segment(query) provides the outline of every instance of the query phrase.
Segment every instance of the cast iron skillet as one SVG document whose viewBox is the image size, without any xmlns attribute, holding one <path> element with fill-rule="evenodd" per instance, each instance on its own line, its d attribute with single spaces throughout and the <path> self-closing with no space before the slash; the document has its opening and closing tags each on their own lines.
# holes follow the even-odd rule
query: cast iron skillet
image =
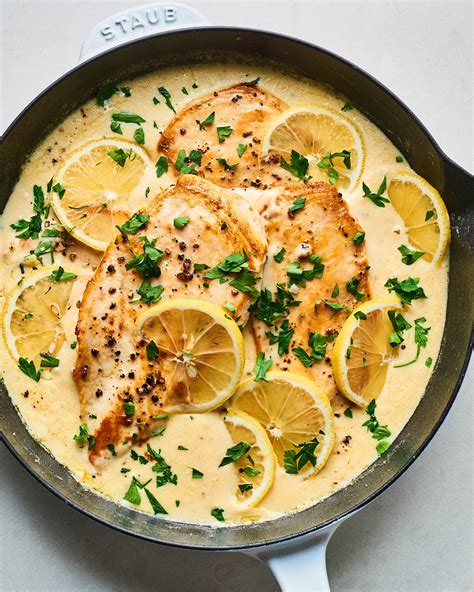
<svg viewBox="0 0 474 592">
<path fill-rule="evenodd" d="M 217 60 L 239 54 L 265 61 L 275 61 L 310 78 L 329 83 L 343 94 L 387 135 L 416 171 L 440 191 L 450 212 L 452 228 L 450 259 L 451 266 L 447 317 L 440 355 L 424 396 L 409 422 L 386 454 L 360 476 L 352 486 L 340 491 L 313 507 L 269 522 L 218 529 L 200 525 L 170 522 L 117 505 L 85 489 L 29 435 L 13 406 L 4 386 L 0 384 L 0 426 L 3 440 L 14 455 L 41 483 L 66 503 L 102 523 L 129 534 L 151 541 L 196 549 L 271 551 L 291 541 L 306 541 L 370 502 L 399 477 L 422 451 L 440 426 L 453 402 L 465 372 L 472 343 L 473 301 L 469 280 L 472 276 L 474 240 L 470 230 L 473 220 L 472 196 L 474 187 L 473 178 L 445 156 L 421 122 L 392 93 L 359 68 L 327 51 L 299 40 L 277 34 L 245 29 L 209 27 L 168 32 L 128 43 L 89 60 L 72 70 L 38 96 L 9 127 L 2 139 L 0 154 L 0 201 L 3 209 L 18 177 L 25 159 L 39 141 L 73 110 L 95 94 L 97 87 L 107 82 L 117 82 L 167 65 L 200 63 L 206 59 Z M 437 288 L 430 285 L 428 292 Z"/>
</svg>

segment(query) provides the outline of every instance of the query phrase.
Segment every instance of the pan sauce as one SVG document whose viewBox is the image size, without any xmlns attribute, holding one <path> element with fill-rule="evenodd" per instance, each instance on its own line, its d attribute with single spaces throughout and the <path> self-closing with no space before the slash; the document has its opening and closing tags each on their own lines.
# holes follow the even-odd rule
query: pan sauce
<svg viewBox="0 0 474 592">
<path fill-rule="evenodd" d="M 257 508 L 241 511 L 234 495 L 238 481 L 233 472 L 217 469 L 227 447 L 231 446 L 230 438 L 217 413 L 170 417 L 164 435 L 151 438 L 150 445 L 161 452 L 179 478 L 177 484 L 151 489 L 167 511 L 169 519 L 221 525 L 210 514 L 212 507 L 224 508 L 226 523 L 248 519 L 266 520 L 317 502 L 350 483 L 377 458 L 376 442 L 362 424 L 367 418 L 366 411 L 353 407 L 353 418 L 345 417 L 343 412 L 351 404 L 339 395 L 332 403 L 336 418 L 336 444 L 326 465 L 314 479 L 302 481 L 278 468 L 273 488 Z M 99 260 L 100 255 L 73 241 L 63 254 L 57 254 L 55 263 L 78 275 L 70 301 L 71 306 L 64 320 L 67 340 L 59 354 L 61 364 L 36 384 L 20 371 L 3 348 L 0 357 L 2 376 L 12 399 L 32 435 L 83 484 L 121 504 L 131 505 L 122 499 L 128 488 L 132 473 L 141 483 L 152 478 L 151 463 L 144 466 L 127 455 L 113 458 L 99 472 L 89 463 L 86 450 L 79 447 L 72 437 L 88 418 L 80 418 L 78 394 L 71 375 L 76 353 L 69 346 L 75 339 L 74 331 L 77 318 L 76 303 Z M 412 268 L 403 265 L 397 247 L 408 243 L 400 219 L 391 207 L 377 208 L 357 190 L 343 195 L 353 215 L 365 230 L 367 255 L 371 266 L 370 275 L 372 298 L 388 296 L 384 284 L 388 277 L 418 276 L 428 298 L 414 302 L 404 314 L 408 322 L 425 315 L 431 328 L 427 345 L 417 363 L 400 369 L 390 368 L 384 389 L 377 401 L 377 418 L 390 427 L 392 442 L 407 422 L 421 399 L 432 370 L 423 363 L 429 357 L 436 361 L 442 337 L 447 299 L 448 268 L 447 257 L 439 267 L 420 259 Z M 160 85 L 168 89 L 178 112 L 187 102 L 215 89 L 243 80 L 261 77 L 260 85 L 291 105 L 320 104 L 339 110 L 346 101 L 324 87 L 267 68 L 217 64 L 190 68 L 172 69 L 151 74 L 126 83 L 133 90 L 130 97 L 115 95 L 111 100 L 114 110 L 139 113 L 145 120 L 145 147 L 155 162 L 158 137 L 174 114 L 164 104 L 154 105 L 152 99 Z M 110 136 L 110 112 L 91 100 L 68 118 L 44 141 L 27 161 L 3 214 L 1 224 L 2 281 L 0 301 L 2 307 L 7 292 L 22 278 L 19 265 L 37 241 L 17 240 L 9 224 L 30 215 L 34 183 L 45 187 L 50 178 L 58 173 L 67 152 L 84 141 Z M 355 109 L 348 113 L 363 132 L 366 145 L 366 162 L 363 180 L 370 186 L 378 186 L 382 178 L 409 166 L 395 161 L 399 153 L 386 137 Z M 157 180 L 152 170 L 142 185 L 151 187 L 151 197 L 171 182 L 166 175 Z M 250 376 L 256 353 L 248 339 L 248 361 L 244 377 Z M 417 350 L 412 339 L 407 339 L 403 357 L 410 360 Z M 123 126 L 123 138 L 132 140 L 134 126 Z M 191 479 L 191 466 L 205 474 L 204 479 Z M 151 511 L 147 498 L 143 494 L 140 510 Z M 183 85 L 189 90 L 189 97 L 180 92 Z M 135 446 L 137 453 L 143 455 L 144 447 Z M 252 189 L 244 192 L 252 201 Z M 124 466 L 130 469 L 126 474 L 119 471 Z M 177 451 L 178 446 L 185 446 L 188 451 Z M 152 127 L 155 119 L 159 129 Z"/>
</svg>

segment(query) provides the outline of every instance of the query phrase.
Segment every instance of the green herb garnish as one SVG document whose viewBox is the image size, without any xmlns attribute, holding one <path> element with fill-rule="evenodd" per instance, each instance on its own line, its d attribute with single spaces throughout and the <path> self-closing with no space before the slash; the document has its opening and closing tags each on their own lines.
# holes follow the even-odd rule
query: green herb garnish
<svg viewBox="0 0 474 592">
<path fill-rule="evenodd" d="M 402 262 L 406 265 L 411 265 L 426 253 L 414 250 L 409 248 L 405 245 L 401 245 L 398 249 L 402 256 Z"/>
<path fill-rule="evenodd" d="M 265 352 L 260 352 L 257 357 L 253 371 L 256 375 L 254 381 L 257 382 L 261 380 L 266 381 L 268 380 L 265 377 L 267 372 L 273 363 L 272 359 L 265 360 Z"/>
<path fill-rule="evenodd" d="M 182 229 L 190 222 L 190 218 L 186 216 L 182 216 L 174 218 L 173 223 L 176 229 Z"/>
<path fill-rule="evenodd" d="M 82 449 L 86 444 L 89 451 L 95 445 L 96 441 L 94 437 L 89 433 L 89 429 L 88 425 L 84 423 L 80 425 L 78 434 L 73 436 L 73 440 L 77 442 Z"/>
<path fill-rule="evenodd" d="M 19 357 L 18 366 L 21 371 L 30 378 L 36 382 L 39 382 L 40 378 L 41 378 L 42 370 L 40 369 L 37 370 L 33 361 L 23 357 Z"/>
<path fill-rule="evenodd" d="M 176 111 L 171 101 L 171 96 L 167 89 L 164 87 L 158 87 L 158 92 L 164 97 L 166 106 L 169 108 L 175 113 L 176 113 Z"/>
<path fill-rule="evenodd" d="M 389 199 L 383 196 L 383 194 L 386 190 L 387 184 L 387 180 L 385 175 L 376 193 L 371 190 L 365 183 L 362 183 L 362 187 L 364 192 L 364 196 L 371 200 L 376 206 L 381 207 L 385 207 L 385 203 L 389 203 Z"/>
<path fill-rule="evenodd" d="M 213 124 L 215 119 L 215 112 L 213 112 L 207 116 L 202 122 L 198 120 L 196 120 L 197 125 L 198 123 L 199 129 L 202 131 L 206 129 L 204 128 Z"/>
<path fill-rule="evenodd" d="M 390 293 L 394 291 L 402 302 L 411 306 L 413 300 L 424 298 L 426 298 L 423 288 L 419 286 L 419 278 L 413 278 L 409 277 L 404 280 L 400 281 L 396 278 L 390 278 L 384 285 Z"/>
<path fill-rule="evenodd" d="M 317 458 L 314 453 L 316 448 L 319 444 L 319 442 L 315 437 L 310 442 L 306 442 L 296 445 L 297 450 L 286 450 L 284 453 L 284 468 L 287 473 L 292 474 L 298 474 L 308 463 L 313 466 L 316 466 Z"/>
<path fill-rule="evenodd" d="M 225 466 L 231 463 L 239 460 L 249 451 L 251 447 L 248 443 L 242 441 L 237 444 L 227 449 L 226 453 L 224 457 L 219 465 L 219 467 Z"/>
<path fill-rule="evenodd" d="M 308 159 L 294 150 L 291 150 L 291 160 L 289 164 L 283 157 L 281 157 L 280 164 L 281 167 L 300 179 L 304 180 L 308 179 L 307 174 L 306 176 L 309 167 L 309 163 Z"/>
</svg>

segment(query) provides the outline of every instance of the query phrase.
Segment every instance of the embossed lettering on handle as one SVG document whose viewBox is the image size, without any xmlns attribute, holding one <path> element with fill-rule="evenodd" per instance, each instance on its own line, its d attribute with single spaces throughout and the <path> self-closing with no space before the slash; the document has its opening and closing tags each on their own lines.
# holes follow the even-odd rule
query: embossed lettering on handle
<svg viewBox="0 0 474 592">
<path fill-rule="evenodd" d="M 106 19 L 97 25 L 91 30 L 82 47 L 80 59 L 82 61 L 108 49 L 129 41 L 168 30 L 201 26 L 209 24 L 206 18 L 193 8 L 182 4 L 162 4 L 156 3 L 127 9 Z"/>
</svg>

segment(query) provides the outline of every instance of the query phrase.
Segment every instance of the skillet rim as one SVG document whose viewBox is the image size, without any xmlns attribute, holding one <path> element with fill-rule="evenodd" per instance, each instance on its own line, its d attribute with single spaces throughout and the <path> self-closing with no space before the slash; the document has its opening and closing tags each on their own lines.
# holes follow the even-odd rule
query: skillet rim
<svg viewBox="0 0 474 592">
<path fill-rule="evenodd" d="M 431 430 L 406 463 L 370 495 L 357 504 L 333 518 L 294 533 L 269 540 L 247 544 L 211 545 L 192 544 L 167 541 L 126 528 L 96 514 L 70 499 L 47 480 L 38 474 L 21 456 L 4 432 L 0 430 L 0 438 L 10 452 L 37 481 L 67 505 L 97 522 L 117 531 L 146 541 L 178 548 L 205 551 L 244 551 L 248 549 L 259 549 L 284 543 L 289 543 L 310 535 L 316 536 L 327 527 L 342 521 L 366 506 L 387 489 L 408 470 L 425 449 L 441 426 L 452 406 L 466 374 L 474 344 L 474 329 L 471 327 L 471 334 L 460 371 L 447 404 Z M 293 36 L 255 28 L 219 26 L 203 26 L 162 32 L 129 41 L 106 50 L 73 67 L 50 84 L 25 106 L 23 110 L 13 120 L 0 137 L 0 146 L 13 133 L 16 126 L 38 101 L 47 95 L 50 91 L 77 71 L 120 49 L 125 49 L 147 42 L 156 37 L 166 37 L 186 33 L 190 34 L 203 31 L 211 33 L 215 31 L 237 34 L 255 34 L 278 41 L 284 40 L 325 55 L 341 63 L 366 78 L 400 106 L 414 123 L 426 136 L 444 164 L 452 167 L 468 179 L 472 179 L 472 175 L 448 156 L 444 152 L 428 130 L 414 112 L 385 85 L 357 65 L 333 52 L 317 45 Z M 265 521 L 264 524 L 270 525 L 272 521 Z M 235 528 L 230 525 L 229 530 Z M 291 514 L 287 515 L 291 519 Z"/>
</svg>

